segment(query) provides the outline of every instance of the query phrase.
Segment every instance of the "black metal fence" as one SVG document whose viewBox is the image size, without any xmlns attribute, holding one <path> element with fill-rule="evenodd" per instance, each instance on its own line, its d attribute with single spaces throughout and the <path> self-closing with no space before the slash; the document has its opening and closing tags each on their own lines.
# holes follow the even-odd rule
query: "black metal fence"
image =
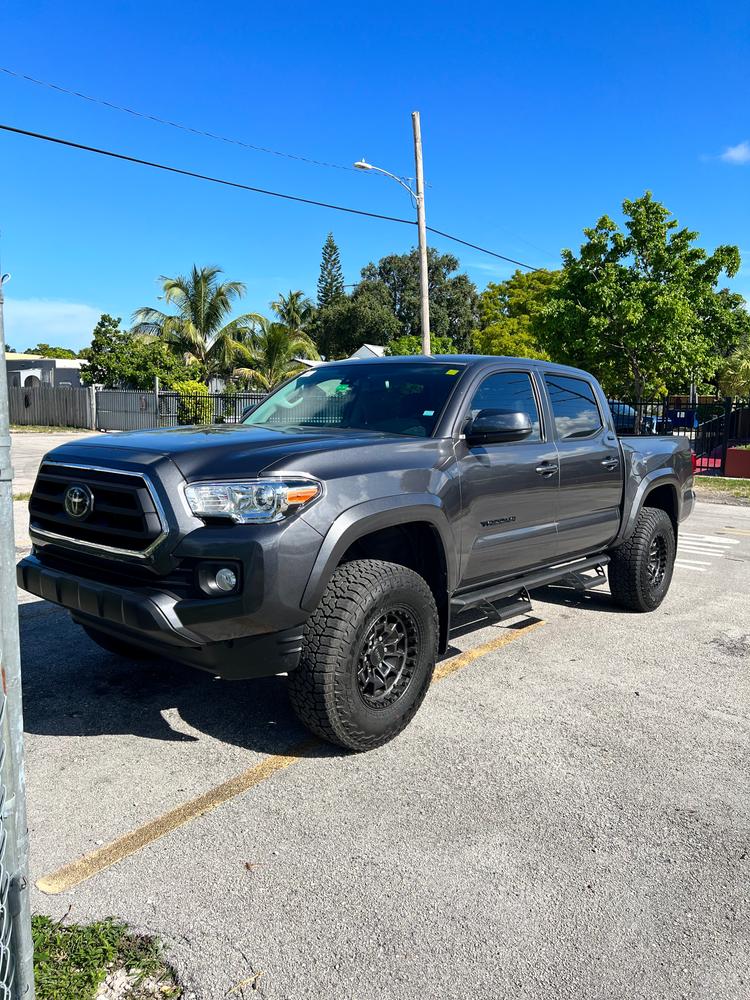
<svg viewBox="0 0 750 1000">
<path fill-rule="evenodd" d="M 131 390 L 99 390 L 96 394 L 96 427 L 100 430 L 126 430 L 201 424 L 239 423 L 246 412 L 265 398 L 265 394 L 248 392 L 230 393 L 182 394 L 174 392 L 139 392 Z"/>
<path fill-rule="evenodd" d="M 266 394 L 255 392 L 226 392 L 189 395 L 172 392 L 57 388 L 56 387 L 11 388 L 11 423 L 77 427 L 104 431 L 143 429 L 197 424 L 206 425 L 239 423 L 250 409 L 266 398 Z M 689 438 L 699 473 L 721 475 L 725 473 L 727 450 L 735 446 L 750 444 L 750 400 L 708 399 L 690 403 L 687 397 L 672 396 L 653 399 L 608 399 L 618 434 L 644 436 L 660 434 L 681 435 Z M 313 400 L 302 411 L 295 409 L 296 418 L 308 423 L 335 424 L 341 419 L 337 408 L 345 406 L 345 399 L 328 400 L 324 413 Z"/>
<path fill-rule="evenodd" d="M 732 447 L 750 444 L 750 399 L 704 400 L 690 403 L 685 397 L 664 397 L 653 400 L 639 400 L 628 402 L 613 399 L 609 401 L 618 435 L 644 435 L 657 434 L 680 435 L 689 438 L 699 474 L 723 475 L 725 471 L 727 450 Z"/>
</svg>

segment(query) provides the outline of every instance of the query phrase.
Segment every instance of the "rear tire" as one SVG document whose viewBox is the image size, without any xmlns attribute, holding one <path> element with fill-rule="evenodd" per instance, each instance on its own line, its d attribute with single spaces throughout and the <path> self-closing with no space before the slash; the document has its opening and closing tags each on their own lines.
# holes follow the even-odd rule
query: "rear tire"
<svg viewBox="0 0 750 1000">
<path fill-rule="evenodd" d="M 316 610 L 306 624 L 300 665 L 287 678 L 291 703 L 299 719 L 318 737 L 351 750 L 362 751 L 381 746 L 399 734 L 413 718 L 424 698 L 432 678 L 437 652 L 438 618 L 434 597 L 423 577 L 401 565 L 365 558 L 343 564 L 336 569 Z"/>
<path fill-rule="evenodd" d="M 616 603 L 627 610 L 639 612 L 653 611 L 662 603 L 671 583 L 676 552 L 675 534 L 671 520 L 665 511 L 655 508 L 644 508 L 639 515 L 634 532 L 626 542 L 612 552 L 608 570 L 610 590 Z"/>
<path fill-rule="evenodd" d="M 125 659 L 142 660 L 150 660 L 155 658 L 154 654 L 143 648 L 134 645 L 84 624 L 82 624 L 82 628 L 90 639 L 100 647 L 108 652 Z"/>
</svg>

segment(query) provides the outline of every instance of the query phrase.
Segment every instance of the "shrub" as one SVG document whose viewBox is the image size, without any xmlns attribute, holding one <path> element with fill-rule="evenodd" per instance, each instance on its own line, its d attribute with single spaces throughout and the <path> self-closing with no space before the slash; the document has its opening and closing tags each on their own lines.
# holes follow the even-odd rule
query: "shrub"
<svg viewBox="0 0 750 1000">
<path fill-rule="evenodd" d="M 213 402 L 209 396 L 207 388 L 204 384 L 196 380 L 181 380 L 171 383 L 171 391 L 178 393 L 177 408 L 177 421 L 179 425 L 204 425 L 213 423 Z"/>
</svg>

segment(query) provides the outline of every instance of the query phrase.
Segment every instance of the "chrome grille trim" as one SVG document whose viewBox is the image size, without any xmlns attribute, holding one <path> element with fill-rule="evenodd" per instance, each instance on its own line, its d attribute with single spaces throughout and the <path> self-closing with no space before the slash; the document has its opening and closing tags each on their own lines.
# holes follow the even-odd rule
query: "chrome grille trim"
<svg viewBox="0 0 750 1000">
<path fill-rule="evenodd" d="M 29 531 L 32 541 L 36 539 L 47 542 L 53 542 L 72 549 L 78 549 L 95 553 L 105 553 L 112 556 L 130 559 L 147 559 L 164 540 L 169 532 L 165 511 L 151 480 L 145 473 L 87 464 L 42 460 L 40 471 L 45 466 L 73 469 L 133 477 L 142 480 L 153 502 L 161 528 L 159 535 L 143 550 L 136 550 L 87 541 L 39 528 L 30 523 Z"/>
</svg>

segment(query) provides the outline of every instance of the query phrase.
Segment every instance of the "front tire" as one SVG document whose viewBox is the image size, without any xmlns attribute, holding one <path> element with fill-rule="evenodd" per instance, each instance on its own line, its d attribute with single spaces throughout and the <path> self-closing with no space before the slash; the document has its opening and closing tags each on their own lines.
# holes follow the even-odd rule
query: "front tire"
<svg viewBox="0 0 750 1000">
<path fill-rule="evenodd" d="M 289 698 L 299 719 L 317 736 L 347 749 L 362 751 L 381 746 L 399 734 L 413 718 L 424 698 L 432 677 L 437 653 L 438 619 L 434 596 L 423 578 L 407 567 L 378 560 L 363 559 L 345 563 L 336 569 L 315 612 L 306 624 L 300 665 L 288 677 Z"/>
<path fill-rule="evenodd" d="M 676 553 L 675 535 L 671 520 L 665 511 L 655 508 L 644 508 L 639 515 L 634 532 L 626 542 L 612 552 L 608 570 L 610 590 L 616 603 L 627 610 L 638 612 L 654 611 L 662 602 L 670 586 Z"/>
</svg>

